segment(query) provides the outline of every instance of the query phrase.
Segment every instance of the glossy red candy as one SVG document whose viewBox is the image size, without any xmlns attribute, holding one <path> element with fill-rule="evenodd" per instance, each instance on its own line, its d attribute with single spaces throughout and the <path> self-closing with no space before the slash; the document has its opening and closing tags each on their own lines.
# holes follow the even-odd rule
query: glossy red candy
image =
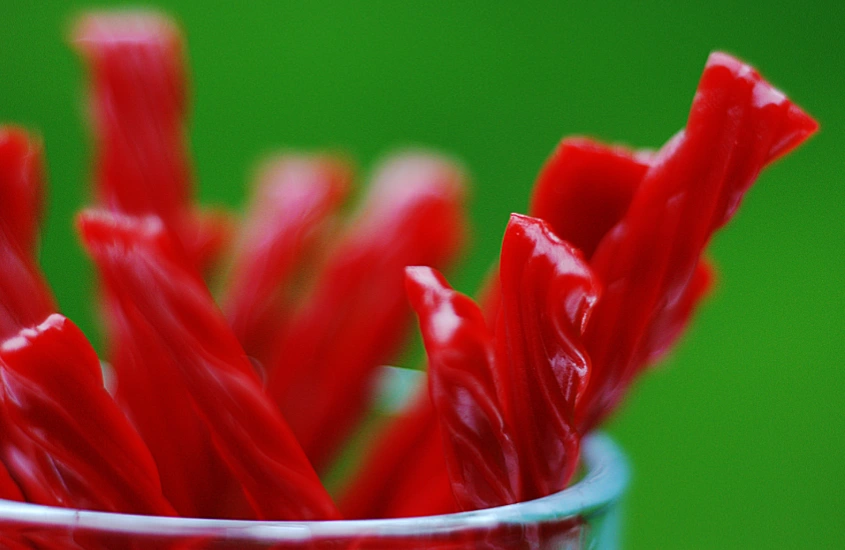
<svg viewBox="0 0 845 550">
<path fill-rule="evenodd" d="M 519 501 L 522 492 L 518 456 L 512 428 L 508 424 L 502 404 L 504 388 L 496 370 L 496 351 L 492 331 L 488 328 L 478 307 L 470 298 L 451 289 L 439 273 L 430 267 L 410 267 L 406 269 L 408 294 L 411 304 L 417 312 L 428 357 L 431 398 L 438 413 L 453 492 L 460 509 L 467 510 L 492 507 Z"/>
<path fill-rule="evenodd" d="M 652 161 L 625 216 L 600 243 L 590 263 L 607 290 L 587 330 L 586 343 L 594 368 L 578 417 L 581 431 L 591 430 L 615 408 L 634 376 L 663 345 L 665 338 L 652 332 L 677 314 L 670 310 L 685 310 L 691 282 L 711 234 L 728 221 L 762 168 L 804 141 L 818 125 L 750 67 L 724 54 L 715 53 L 708 59 L 685 129 L 669 141 Z"/>
<path fill-rule="evenodd" d="M 299 311 L 291 318 L 289 330 L 281 337 L 276 356 L 278 362 L 270 367 L 268 391 L 276 401 L 318 471 L 327 465 L 362 417 L 370 397 L 373 376 L 377 368 L 393 359 L 408 332 L 410 313 L 404 293 L 404 266 L 421 263 L 442 266 L 454 258 L 462 241 L 465 223 L 462 211 L 463 177 L 459 170 L 447 161 L 431 155 L 407 154 L 390 159 L 377 173 L 361 211 L 328 253 L 312 290 Z"/>
<path fill-rule="evenodd" d="M 0 377 L 2 381 L 2 411 L 0 419 L 4 436 L 0 449 L 4 463 L 29 502 L 96 510 L 157 515 L 173 515 L 173 509 L 162 495 L 156 467 L 142 440 L 130 426 L 104 388 L 98 358 L 80 330 L 63 316 L 54 313 L 36 327 L 22 329 L 18 335 L 6 340 L 0 348 Z"/>
<path fill-rule="evenodd" d="M 580 406 L 579 432 L 586 431 L 611 412 L 635 374 L 667 352 L 681 334 L 698 304 L 712 285 L 713 269 L 700 255 L 712 231 L 725 224 L 761 168 L 798 145 L 816 130 L 816 123 L 765 82 L 753 69 L 723 54 L 714 54 L 706 67 L 686 132 L 672 140 L 659 154 L 629 152 L 623 148 L 609 147 L 581 138 L 564 139 L 541 173 L 532 197 L 531 213 L 548 221 L 557 235 L 581 249 L 610 295 L 596 307 L 603 312 L 592 321 L 588 353 L 596 362 L 587 395 Z M 481 293 L 485 318 L 492 324 L 499 316 L 499 280 L 494 275 Z M 379 486 L 378 477 L 392 474 L 370 467 L 377 462 L 373 458 L 362 469 L 370 479 L 357 481 L 355 487 Z M 393 464 L 406 470 L 418 467 L 408 449 L 395 451 Z M 422 400 L 413 414 L 433 418 L 430 404 Z M 386 435 L 398 434 L 406 419 L 400 416 Z M 377 448 L 389 448 L 385 440 Z M 405 433 L 403 440 L 415 440 Z"/>
<path fill-rule="evenodd" d="M 436 269 L 452 260 L 463 242 L 463 173 L 449 162 L 433 155 L 403 154 L 385 163 L 352 223 L 338 231 L 334 222 L 352 177 L 346 165 L 327 157 L 286 156 L 265 170 L 224 286 L 224 317 L 201 278 L 229 240 L 231 219 L 223 212 L 202 212 L 194 206 L 190 162 L 185 138 L 186 84 L 180 32 L 168 19 L 147 12 L 84 17 L 73 34 L 91 74 L 90 100 L 96 147 L 96 198 L 102 209 L 80 217 L 82 237 L 100 272 L 111 359 L 116 375 L 115 399 L 105 391 L 98 358 L 80 330 L 60 314 L 35 259 L 44 192 L 40 141 L 15 128 L 0 128 L 0 474 L 0 497 L 44 504 L 130 513 L 268 519 L 334 519 L 340 516 L 311 465 L 325 471 L 366 413 L 377 368 L 393 360 L 406 336 L 410 310 L 404 291 L 417 313 L 429 361 L 429 391 L 388 426 L 342 499 L 348 517 L 400 517 L 485 508 L 537 498 L 564 489 L 576 469 L 581 437 L 612 413 L 634 378 L 672 348 L 713 283 L 714 270 L 703 254 L 713 233 L 727 223 L 761 170 L 811 136 L 817 124 L 746 64 L 719 52 L 708 60 L 685 128 L 658 152 L 635 152 L 577 137 L 563 140 L 538 176 L 528 216 L 512 215 L 504 236 L 499 267 L 481 291 L 480 305 L 451 289 Z M 24 548 L 30 539 L 2 532 L 0 545 Z M 401 540 L 371 542 L 386 549 Z M 538 534 L 519 532 L 521 544 Z M 462 548 L 475 542 L 443 540 Z"/>
<path fill-rule="evenodd" d="M 599 295 L 599 284 L 579 252 L 556 236 L 544 221 L 513 214 L 503 240 L 500 270 L 502 294 L 501 309 L 496 335 L 499 347 L 498 370 L 504 381 L 504 409 L 511 421 L 520 459 L 524 500 L 541 497 L 563 489 L 577 467 L 581 436 L 575 428 L 575 407 L 583 392 L 590 374 L 590 362 L 581 340 L 582 332 Z"/>
<path fill-rule="evenodd" d="M 181 398 L 191 403 L 208 433 L 214 450 L 236 479 L 255 516 L 260 519 L 329 519 L 337 517 L 336 509 L 281 415 L 261 390 L 261 382 L 197 272 L 169 237 L 159 219 L 153 217 L 139 218 L 89 211 L 80 218 L 80 227 L 84 243 L 95 262 L 115 313 L 125 322 L 136 349 L 144 350 L 148 347 L 165 352 L 169 364 L 158 366 L 172 371 L 171 376 L 178 377 L 187 391 Z M 228 487 L 221 487 L 221 493 L 226 496 Z"/>
<path fill-rule="evenodd" d="M 581 342 L 581 333 L 598 295 L 598 287 L 580 253 L 554 235 L 548 225 L 537 219 L 513 214 L 505 234 L 500 268 L 501 310 L 495 333 L 486 325 L 480 310 L 470 299 L 450 289 L 436 272 L 427 268 L 409 268 L 409 296 L 418 313 L 428 356 L 431 396 L 438 413 L 453 491 L 461 509 L 473 509 L 502 505 L 547 495 L 564 488 L 577 465 L 581 438 L 574 426 L 576 404 L 586 384 L 590 364 Z"/>
</svg>

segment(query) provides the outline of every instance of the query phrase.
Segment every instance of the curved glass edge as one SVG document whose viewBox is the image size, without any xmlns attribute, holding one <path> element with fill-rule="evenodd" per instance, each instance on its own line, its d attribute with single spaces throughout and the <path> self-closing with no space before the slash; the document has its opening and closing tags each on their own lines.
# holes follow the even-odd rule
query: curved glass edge
<svg viewBox="0 0 845 550">
<path fill-rule="evenodd" d="M 622 450 L 605 434 L 592 434 L 583 440 L 582 454 L 587 474 L 575 484 L 558 493 L 536 500 L 489 509 L 445 515 L 394 519 L 313 521 L 275 521 L 227 520 L 133 515 L 69 509 L 0 500 L 0 525 L 11 522 L 20 525 L 94 530 L 99 532 L 137 536 L 148 535 L 218 537 L 222 539 L 261 542 L 280 542 L 367 536 L 416 536 L 422 534 L 443 534 L 510 524 L 538 523 L 580 516 L 589 521 L 591 516 L 600 515 L 620 500 L 629 480 L 629 468 Z"/>
</svg>

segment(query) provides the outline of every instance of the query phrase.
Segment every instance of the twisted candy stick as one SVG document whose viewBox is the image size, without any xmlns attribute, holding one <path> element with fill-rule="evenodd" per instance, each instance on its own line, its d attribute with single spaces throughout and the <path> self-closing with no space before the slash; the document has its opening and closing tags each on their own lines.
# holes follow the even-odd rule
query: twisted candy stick
<svg viewBox="0 0 845 550">
<path fill-rule="evenodd" d="M 815 131 L 816 123 L 760 78 L 754 70 L 723 54 L 714 54 L 707 64 L 686 132 L 672 140 L 658 155 L 631 153 L 619 148 L 608 148 L 580 139 L 564 140 L 541 174 L 532 201 L 532 213 L 548 220 L 558 236 L 581 247 L 598 277 L 608 291 L 590 325 L 587 344 L 595 371 L 579 410 L 579 432 L 588 431 L 610 412 L 638 371 L 664 354 L 681 334 L 696 306 L 712 285 L 713 270 L 700 254 L 712 232 L 728 220 L 761 167 L 790 151 Z M 481 294 L 487 320 L 493 323 L 499 311 L 497 281 L 494 277 Z M 401 447 L 393 450 L 393 466 L 405 468 L 414 459 Z M 416 416 L 434 417 L 423 399 Z M 384 475 L 385 467 L 380 474 L 365 466 L 371 476 Z M 677 231 L 674 251 L 670 251 L 673 233 Z M 358 480 L 356 487 L 367 487 L 366 480 Z M 671 267 L 664 273 L 661 261 Z"/>
<path fill-rule="evenodd" d="M 408 267 L 406 271 L 408 293 L 412 306 L 417 312 L 428 357 L 428 372 L 431 397 L 438 414 L 454 496 L 461 510 L 470 510 L 517 502 L 522 494 L 518 455 L 511 427 L 507 423 L 501 401 L 503 381 L 498 378 L 495 361 L 495 343 L 478 306 L 468 297 L 452 290 L 438 271 L 428 267 Z"/>
<path fill-rule="evenodd" d="M 590 364 L 581 343 L 581 332 L 598 295 L 597 285 L 579 252 L 555 236 L 546 223 L 534 218 L 513 214 L 505 234 L 500 268 L 502 312 L 494 335 L 486 325 L 480 310 L 470 299 L 449 289 L 444 280 L 429 268 L 409 268 L 409 294 L 419 317 L 429 359 L 429 376 L 432 399 L 438 413 L 453 491 L 461 509 L 472 509 L 501 505 L 543 496 L 562 489 L 573 473 L 579 457 L 580 437 L 574 425 L 576 403 L 585 386 Z"/>
<path fill-rule="evenodd" d="M 634 377 L 657 351 L 665 339 L 654 331 L 675 315 L 673 309 L 684 310 L 688 289 L 696 287 L 694 274 L 711 235 L 728 221 L 762 168 L 800 144 L 817 129 L 816 123 L 748 66 L 722 53 L 711 54 L 701 79 L 685 130 L 668 142 L 655 157 L 623 219 L 604 237 L 590 263 L 607 290 L 587 330 L 586 341 L 594 371 L 579 412 L 579 428 L 586 433 L 614 409 Z"/>
<path fill-rule="evenodd" d="M 179 377 L 188 391 L 182 398 L 190 401 L 209 434 L 215 451 L 235 477 L 255 516 L 260 519 L 329 519 L 337 517 L 336 509 L 281 415 L 262 391 L 260 380 L 199 276 L 170 238 L 157 218 L 136 218 L 100 212 L 86 212 L 80 218 L 80 228 L 85 245 L 97 265 L 110 299 L 141 350 L 148 346 L 165 350 L 169 361 L 160 367 Z"/>
</svg>

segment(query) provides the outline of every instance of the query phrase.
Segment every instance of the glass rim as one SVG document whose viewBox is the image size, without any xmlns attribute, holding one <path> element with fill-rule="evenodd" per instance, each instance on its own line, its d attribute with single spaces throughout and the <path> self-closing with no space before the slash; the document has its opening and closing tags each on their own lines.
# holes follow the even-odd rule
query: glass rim
<svg viewBox="0 0 845 550">
<path fill-rule="evenodd" d="M 183 537 L 200 536 L 247 542 L 299 542 L 311 540 L 352 538 L 365 536 L 396 537 L 430 534 L 447 535 L 451 533 L 510 524 L 541 523 L 580 516 L 586 518 L 616 503 L 621 497 L 627 485 L 630 473 L 626 458 L 617 444 L 607 435 L 599 433 L 583 438 L 582 457 L 586 472 L 576 483 L 557 493 L 538 499 L 494 508 L 443 515 L 404 518 L 312 521 L 272 521 L 171 517 L 125 514 L 53 507 L 0 499 L 0 525 L 12 523 L 25 529 L 50 528 L 92 531 L 117 535 Z"/>
</svg>

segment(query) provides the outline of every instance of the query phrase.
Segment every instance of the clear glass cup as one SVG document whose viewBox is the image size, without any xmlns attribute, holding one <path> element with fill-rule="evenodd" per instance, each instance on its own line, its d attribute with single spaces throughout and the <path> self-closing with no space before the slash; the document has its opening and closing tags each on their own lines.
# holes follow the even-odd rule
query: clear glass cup
<svg viewBox="0 0 845 550">
<path fill-rule="evenodd" d="M 628 467 L 623 454 L 614 442 L 605 435 L 597 434 L 585 439 L 583 447 L 584 475 L 566 490 L 541 499 L 492 509 L 429 517 L 377 520 L 305 521 L 252 521 L 154 517 L 65 509 L 0 500 L 0 547 L 14 549 L 19 548 L 176 549 L 183 550 L 228 548 L 235 549 L 277 548 L 282 549 L 351 549 L 359 550 L 451 549 L 612 549 L 618 547 L 619 513 L 620 500 L 628 482 Z"/>
</svg>

